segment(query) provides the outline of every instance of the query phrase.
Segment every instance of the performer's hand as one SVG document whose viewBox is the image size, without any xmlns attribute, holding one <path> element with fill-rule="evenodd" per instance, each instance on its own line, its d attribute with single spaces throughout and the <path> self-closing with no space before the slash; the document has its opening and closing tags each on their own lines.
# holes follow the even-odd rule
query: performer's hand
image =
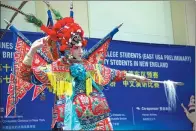
<svg viewBox="0 0 196 131">
<path fill-rule="evenodd" d="M 150 82 L 152 80 L 150 79 L 149 79 L 143 76 L 137 76 L 136 81 L 141 82 Z"/>
<path fill-rule="evenodd" d="M 36 52 L 37 50 L 43 46 L 43 44 L 47 39 L 47 37 L 42 37 L 44 38 L 41 38 L 33 42 L 33 44 L 32 44 L 30 49 L 23 60 L 23 63 L 30 66 L 32 65 L 33 57 L 33 56 Z"/>
<path fill-rule="evenodd" d="M 153 80 L 147 78 L 143 76 L 135 75 L 130 73 L 126 73 L 126 80 L 131 81 L 132 80 L 140 82 L 149 82 Z"/>
<path fill-rule="evenodd" d="M 31 52 L 34 53 L 43 46 L 44 41 L 46 41 L 47 37 L 44 37 L 39 39 L 35 41 L 34 41 L 30 49 Z"/>
</svg>

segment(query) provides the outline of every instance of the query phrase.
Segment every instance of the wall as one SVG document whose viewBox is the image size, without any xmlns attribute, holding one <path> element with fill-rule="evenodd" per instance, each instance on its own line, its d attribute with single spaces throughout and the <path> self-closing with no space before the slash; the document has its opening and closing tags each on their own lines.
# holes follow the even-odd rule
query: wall
<svg viewBox="0 0 196 131">
<path fill-rule="evenodd" d="M 119 32 L 113 39 L 119 40 L 130 41 L 143 42 L 154 43 L 158 43 L 173 44 L 173 36 L 171 16 L 170 7 L 170 2 L 168 1 L 162 2 L 164 1 L 101 1 L 103 2 L 97 1 L 89 1 L 89 13 L 90 35 L 91 37 L 102 38 L 106 34 L 113 28 L 121 23 L 124 23 Z"/>
<path fill-rule="evenodd" d="M 194 45 L 196 44 L 195 41 L 195 35 L 196 37 L 195 31 L 196 27 L 195 25 L 196 23 L 195 19 L 196 13 L 196 9 L 195 11 L 196 7 L 196 2 L 194 1 L 186 1 L 185 5 L 185 9 L 186 15 L 185 14 L 186 18 L 187 29 L 188 37 L 188 45 Z"/>
<path fill-rule="evenodd" d="M 122 23 L 124 23 L 120 30 L 114 37 L 115 40 L 133 41 L 140 42 L 157 43 L 172 44 L 191 45 L 195 45 L 195 1 L 186 1 L 74 1 L 74 8 L 75 18 L 76 22 L 80 24 L 83 28 L 85 32 L 85 36 L 89 37 L 102 38 L 111 30 L 116 26 Z M 23 7 L 22 11 L 29 13 L 35 14 L 39 18 L 46 24 L 47 22 L 47 6 L 41 1 L 30 1 Z M 18 14 L 13 23 L 19 30 L 24 31 L 40 32 L 39 28 L 36 27 L 29 23 L 25 22 L 24 17 L 20 14 Z M 50 1 L 53 8 L 58 9 L 63 16 L 69 16 L 69 1 Z M 7 26 L 3 20 L 5 17 L 8 21 L 15 12 L 7 9 L 1 8 L 1 28 L 5 28 Z M 18 7 L 21 1 L 2 1 L 2 3 Z"/>
<path fill-rule="evenodd" d="M 36 27 L 29 23 L 25 22 L 24 17 L 23 15 L 19 14 L 15 17 L 15 18 L 13 22 L 13 25 L 17 27 L 17 29 L 21 30 L 22 31 L 30 31 L 34 32 L 37 31 Z M 5 29 L 7 25 L 4 21 L 4 19 L 7 19 L 9 21 L 15 12 L 15 11 L 10 10 L 5 8 L 1 8 L 1 29 Z M 22 11 L 26 13 L 30 13 L 35 14 L 35 2 L 33 1 L 29 1 L 22 9 Z M 18 8 L 21 2 L 22 1 L 1 1 L 2 4 L 4 4 L 16 7 Z"/>
<path fill-rule="evenodd" d="M 195 45 L 195 10 L 196 4 L 195 6 L 195 1 L 171 1 L 171 10 L 172 16 L 173 30 L 174 42 L 175 44 L 186 45 Z"/>
<path fill-rule="evenodd" d="M 74 6 L 75 21 L 80 24 L 83 28 L 86 36 L 89 36 L 88 30 L 88 21 L 87 6 L 87 2 L 85 1 L 75 1 L 73 2 Z M 29 1 L 22 9 L 23 12 L 27 13 L 31 13 L 35 15 L 40 19 L 42 20 L 44 24 L 47 24 L 47 9 L 48 9 L 45 3 L 41 1 Z M 20 14 L 19 13 L 15 19 L 14 19 L 13 23 L 18 30 L 24 31 L 41 32 L 39 28 L 37 28 L 33 25 L 29 23 L 25 22 L 24 18 L 25 17 Z M 53 8 L 58 10 L 61 14 L 63 17 L 69 16 L 69 1 L 50 1 L 51 4 Z M 14 13 L 14 11 L 8 9 L 2 8 L 1 9 L 1 27 L 3 30 L 6 26 L 5 22 L 2 20 L 5 19 L 10 20 Z M 4 4 L 16 7 L 18 8 L 21 2 L 22 1 L 3 1 L 2 4 Z"/>
<path fill-rule="evenodd" d="M 73 1 L 74 15 L 75 21 L 80 24 L 85 32 L 85 36 L 89 37 L 88 20 L 87 5 L 87 1 Z M 59 11 L 62 16 L 65 17 L 69 16 L 69 10 L 70 2 L 68 1 L 50 1 L 51 6 L 55 9 Z M 46 12 L 48 9 L 46 5 L 41 1 L 36 1 L 36 13 L 37 17 L 41 18 L 44 23 L 47 23 L 47 16 Z M 40 31 L 39 28 L 38 31 Z M 53 18 L 54 20 L 54 17 Z"/>
</svg>

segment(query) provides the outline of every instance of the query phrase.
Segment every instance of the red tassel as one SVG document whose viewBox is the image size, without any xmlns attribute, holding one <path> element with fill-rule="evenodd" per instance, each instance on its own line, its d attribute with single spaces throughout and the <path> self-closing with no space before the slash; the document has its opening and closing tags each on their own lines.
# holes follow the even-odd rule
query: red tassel
<svg viewBox="0 0 196 131">
<path fill-rule="evenodd" d="M 80 33 L 83 38 L 84 36 L 84 32 L 81 28 L 81 33 Z"/>
<path fill-rule="evenodd" d="M 66 26 L 70 28 L 67 29 L 70 29 L 73 23 L 67 23 Z"/>
<path fill-rule="evenodd" d="M 83 39 L 82 44 L 82 45 L 84 48 L 87 44 L 87 40 L 85 39 Z"/>
<path fill-rule="evenodd" d="M 67 41 L 71 36 L 71 33 L 72 32 L 68 31 L 64 33 L 64 37 Z"/>
<path fill-rule="evenodd" d="M 60 39 L 62 46 L 60 48 L 61 51 L 63 51 L 68 48 L 66 43 L 69 42 L 70 36 L 71 38 L 71 33 L 77 33 L 75 32 L 79 33 L 82 38 L 83 38 L 84 32 L 80 26 L 76 23 L 74 23 L 74 19 L 70 17 L 66 17 L 61 20 L 57 21 L 57 22 L 54 26 L 52 30 L 43 25 L 39 28 L 42 30 L 47 34 L 49 35 L 51 40 L 55 41 L 59 41 Z M 87 40 L 83 39 L 82 44 L 82 46 L 86 46 L 87 44 Z M 58 31 L 63 27 L 66 26 L 70 28 L 65 28 L 60 31 L 62 32 L 57 33 L 57 31 Z M 82 31 L 78 32 L 76 31 L 80 30 Z M 61 38 L 65 37 L 64 38 L 64 39 Z"/>
<path fill-rule="evenodd" d="M 75 25 L 73 27 L 74 32 L 77 32 L 78 28 L 79 29 L 81 28 Z"/>
<path fill-rule="evenodd" d="M 60 31 L 64 34 L 65 33 L 69 31 L 67 30 L 69 29 L 65 28 Z"/>
<path fill-rule="evenodd" d="M 52 35 L 54 36 L 50 36 L 51 40 L 56 41 L 58 41 L 58 37 L 57 39 L 56 35 Z"/>
<path fill-rule="evenodd" d="M 52 36 L 56 36 L 56 32 L 50 29 L 49 29 L 44 25 L 43 25 L 39 28 L 46 33 L 48 35 Z"/>
<path fill-rule="evenodd" d="M 47 34 L 49 34 L 50 29 L 49 29 L 44 25 L 43 25 L 39 28 Z"/>
<path fill-rule="evenodd" d="M 64 24 L 73 23 L 74 23 L 74 19 L 70 17 L 67 17 L 62 20 L 66 23 Z"/>
<path fill-rule="evenodd" d="M 54 26 L 54 30 L 59 31 L 57 30 L 61 30 L 59 29 L 63 26 L 59 23 L 56 23 Z"/>
<path fill-rule="evenodd" d="M 63 33 L 59 33 L 56 35 L 60 38 L 62 38 L 64 36 Z"/>
<path fill-rule="evenodd" d="M 65 51 L 67 48 L 67 46 L 65 45 L 61 45 L 60 47 L 60 51 Z"/>
<path fill-rule="evenodd" d="M 61 45 L 66 45 L 66 40 L 64 39 L 61 40 Z"/>
<path fill-rule="evenodd" d="M 51 30 L 47 33 L 52 36 L 56 36 L 56 32 L 52 30 Z"/>
</svg>

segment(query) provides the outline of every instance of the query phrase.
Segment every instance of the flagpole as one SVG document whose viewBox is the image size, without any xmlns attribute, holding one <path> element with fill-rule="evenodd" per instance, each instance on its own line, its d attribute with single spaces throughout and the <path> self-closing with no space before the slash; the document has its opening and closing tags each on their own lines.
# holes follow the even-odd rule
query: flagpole
<svg viewBox="0 0 196 131">
<path fill-rule="evenodd" d="M 72 17 L 74 17 L 73 6 L 73 1 L 71 0 L 70 3 L 70 17 L 74 18 Z"/>
<path fill-rule="evenodd" d="M 14 91 L 13 92 L 14 92 L 13 98 L 14 97 L 14 115 L 16 117 L 16 112 L 17 112 L 17 109 L 16 109 L 16 79 L 15 79 L 15 63 L 13 59 L 13 62 L 12 62 L 12 70 L 13 70 L 14 80 L 13 83 L 14 83 L 14 88 L 13 89 Z M 4 20 L 7 23 L 7 28 L 9 28 L 11 26 L 11 23 L 4 19 Z M 13 58 L 14 59 L 14 58 Z"/>
<path fill-rule="evenodd" d="M 112 39 L 115 34 L 119 31 L 119 28 L 124 24 L 122 23 L 116 27 L 105 36 L 105 37 L 98 41 L 98 43 L 97 43 L 92 47 L 88 50 L 88 52 L 84 54 L 83 58 L 88 59 L 88 58 L 92 53 L 93 52 L 102 45 L 109 39 Z"/>
</svg>

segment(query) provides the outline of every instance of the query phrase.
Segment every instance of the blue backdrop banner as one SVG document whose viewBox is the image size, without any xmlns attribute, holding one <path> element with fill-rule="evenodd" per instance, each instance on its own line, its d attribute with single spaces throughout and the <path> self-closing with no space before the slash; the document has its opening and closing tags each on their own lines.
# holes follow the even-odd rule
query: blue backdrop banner
<svg viewBox="0 0 196 131">
<path fill-rule="evenodd" d="M 175 110 L 171 110 L 168 106 L 167 99 L 165 93 L 164 85 L 156 83 L 140 83 L 132 81 L 124 81 L 117 83 L 113 82 L 106 87 L 105 87 L 104 91 L 111 109 L 111 118 L 114 130 L 120 129 L 123 130 L 134 130 L 138 129 L 143 130 L 192 130 L 192 123 L 187 117 L 181 105 L 182 102 L 187 110 L 191 95 L 195 95 L 195 47 L 191 46 L 180 46 L 176 45 L 154 44 L 118 41 L 112 41 L 108 50 L 105 62 L 105 66 L 121 70 L 125 70 L 135 74 L 142 75 L 154 80 L 170 80 L 183 82 L 185 85 L 176 87 L 177 95 L 177 106 Z M 23 99 L 19 101 L 16 107 L 7 118 L 5 117 L 7 93 L 8 92 L 9 76 L 12 70 L 13 60 L 13 54 L 15 49 L 16 37 L 12 32 L 8 32 L 0 42 L 0 96 L 0 116 L 1 130 L 51 130 L 52 114 L 52 109 L 54 102 L 54 95 L 46 91 L 46 98 L 43 102 L 39 97 L 32 101 L 33 89 L 31 89 Z M 21 32 L 32 42 L 45 35 L 39 33 Z M 87 50 L 99 41 L 99 39 L 89 39 L 88 42 Z M 16 111 L 16 117 L 14 114 Z"/>
</svg>

